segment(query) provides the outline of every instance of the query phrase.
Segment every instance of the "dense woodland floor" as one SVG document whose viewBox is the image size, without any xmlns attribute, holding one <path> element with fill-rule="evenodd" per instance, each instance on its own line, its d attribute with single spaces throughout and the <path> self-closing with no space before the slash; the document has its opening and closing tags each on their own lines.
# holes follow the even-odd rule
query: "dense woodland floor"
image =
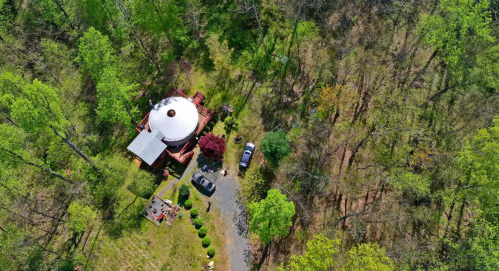
<svg viewBox="0 0 499 271">
<path fill-rule="evenodd" d="M 125 148 L 137 134 L 134 127 L 149 111 L 149 100 L 156 101 L 172 86 L 205 92 L 205 106 L 220 112 L 221 106 L 229 102 L 234 108 L 233 122 L 240 123 L 237 132 L 233 124 L 219 123 L 216 132 L 255 140 L 258 150 L 250 169 L 239 178 L 241 199 L 248 208 L 252 253 L 251 270 L 499 270 L 499 166 L 499 89 L 498 0 L 288 0 L 230 0 L 226 1 L 184 0 L 0 0 L 0 270 L 99 270 L 115 250 L 95 245 L 111 238 L 126 248 L 132 229 L 138 229 L 136 208 L 153 194 L 163 180 L 161 173 L 133 166 L 133 156 Z M 236 165 L 241 156 L 229 146 L 225 162 Z M 136 268 L 161 268 L 154 259 Z M 281 213 L 261 212 L 270 205 Z"/>
</svg>

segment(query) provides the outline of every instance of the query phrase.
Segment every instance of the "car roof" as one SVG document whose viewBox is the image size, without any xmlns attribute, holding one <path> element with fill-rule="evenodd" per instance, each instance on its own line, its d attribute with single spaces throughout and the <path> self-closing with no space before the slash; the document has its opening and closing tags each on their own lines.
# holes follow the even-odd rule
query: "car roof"
<svg viewBox="0 0 499 271">
<path fill-rule="evenodd" d="M 202 176 L 203 175 L 197 172 L 195 174 L 194 172 L 193 179 L 198 180 L 196 179 L 200 179 L 198 178 Z"/>
<path fill-rule="evenodd" d="M 246 151 L 243 153 L 242 162 L 248 162 L 251 155 L 251 153 L 247 153 Z"/>
<path fill-rule="evenodd" d="M 255 146 L 252 142 L 248 142 L 248 144 L 247 142 L 245 146 L 248 147 L 255 148 Z"/>
</svg>

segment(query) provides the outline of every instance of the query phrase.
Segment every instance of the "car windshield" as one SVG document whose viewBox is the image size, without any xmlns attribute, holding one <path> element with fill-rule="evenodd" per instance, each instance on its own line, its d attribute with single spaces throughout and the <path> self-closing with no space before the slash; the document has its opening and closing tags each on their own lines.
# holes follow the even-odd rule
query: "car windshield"
<svg viewBox="0 0 499 271">
<path fill-rule="evenodd" d="M 246 152 L 245 151 L 242 158 L 242 162 L 248 162 L 250 157 L 250 156 L 251 155 Z"/>
<path fill-rule="evenodd" d="M 207 183 L 209 184 L 205 187 L 210 188 L 214 185 L 212 183 Z"/>
</svg>

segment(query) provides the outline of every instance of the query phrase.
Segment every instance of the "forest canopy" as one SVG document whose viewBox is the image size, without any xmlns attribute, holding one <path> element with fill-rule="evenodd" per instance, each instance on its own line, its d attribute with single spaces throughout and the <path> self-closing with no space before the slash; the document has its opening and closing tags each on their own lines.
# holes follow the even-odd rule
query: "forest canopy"
<svg viewBox="0 0 499 271">
<path fill-rule="evenodd" d="M 200 89 L 207 96 L 203 106 L 226 118 L 205 130 L 200 142 L 201 151 L 214 162 L 222 162 L 235 173 L 244 143 L 238 146 L 231 136 L 257 144 L 250 170 L 237 175 L 238 199 L 248 216 L 244 220 L 250 245 L 248 267 L 257 270 L 453 270 L 498 270 L 499 184 L 499 0 L 381 0 L 377 1 L 257 0 L 213 1 L 191 0 L 74 0 L 40 0 L 34 1 L 0 0 L 0 270 L 97 270 L 102 260 L 98 238 L 124 240 L 129 232 L 142 232 L 140 210 L 169 172 L 140 168 L 127 147 L 137 135 L 137 125 L 172 86 L 191 94 Z M 221 108 L 231 105 L 231 116 L 224 115 Z M 216 258 L 227 254 L 217 248 Z"/>
</svg>

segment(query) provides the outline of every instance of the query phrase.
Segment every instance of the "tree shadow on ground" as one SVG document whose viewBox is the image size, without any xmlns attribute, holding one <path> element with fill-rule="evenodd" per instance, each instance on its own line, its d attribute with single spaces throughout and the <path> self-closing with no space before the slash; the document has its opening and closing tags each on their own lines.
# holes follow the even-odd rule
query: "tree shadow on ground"
<svg viewBox="0 0 499 271">
<path fill-rule="evenodd" d="M 123 237 L 123 232 L 129 230 L 137 230 L 142 228 L 142 223 L 148 221 L 143 217 L 142 212 L 146 205 L 142 203 L 132 206 L 136 208 L 130 208 L 125 212 L 116 217 L 111 218 L 107 220 L 103 228 L 105 233 L 111 238 L 116 239 Z"/>
<path fill-rule="evenodd" d="M 195 187 L 198 192 L 207 197 L 211 197 L 216 191 L 216 187 L 215 190 L 212 192 L 210 192 L 205 189 L 200 185 L 192 181 L 192 179 L 191 178 L 191 182 L 194 187 Z"/>
<path fill-rule="evenodd" d="M 204 172 L 208 172 L 211 170 L 213 170 L 213 172 L 217 172 L 222 168 L 223 164 L 223 162 L 214 162 L 211 160 L 205 157 L 200 153 L 197 158 L 197 165 L 198 169 L 200 169 Z M 207 167 L 203 169 L 203 168 L 206 164 Z"/>
</svg>

